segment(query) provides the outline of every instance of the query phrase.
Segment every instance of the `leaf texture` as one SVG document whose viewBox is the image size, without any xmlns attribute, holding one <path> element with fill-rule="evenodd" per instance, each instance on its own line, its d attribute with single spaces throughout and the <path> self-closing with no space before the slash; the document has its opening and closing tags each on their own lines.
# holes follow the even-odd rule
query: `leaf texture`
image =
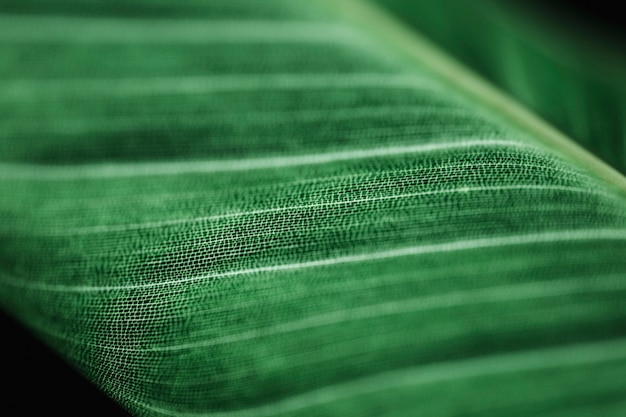
<svg viewBox="0 0 626 417">
<path fill-rule="evenodd" d="M 625 411 L 626 363 L 626 199 L 623 184 L 598 173 L 604 168 L 583 163 L 550 144 L 535 129 L 503 117 L 493 106 L 432 70 L 431 55 L 418 48 L 409 60 L 356 16 L 368 6 L 358 2 L 294 2 L 290 0 L 135 3 L 104 7 L 98 2 L 30 2 L 8 3 L 13 15 L 1 16 L 0 147 L 0 304 L 115 400 L 136 416 L 423 415 L 619 415 Z"/>
</svg>

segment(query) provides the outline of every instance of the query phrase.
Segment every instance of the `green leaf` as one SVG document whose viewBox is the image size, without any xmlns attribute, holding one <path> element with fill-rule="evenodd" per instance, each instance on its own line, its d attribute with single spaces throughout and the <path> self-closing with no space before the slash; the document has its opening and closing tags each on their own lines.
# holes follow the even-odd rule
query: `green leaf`
<svg viewBox="0 0 626 417">
<path fill-rule="evenodd" d="M 118 7 L 68 1 L 52 4 L 33 1 L 8 4 L 15 15 L 1 16 L 0 118 L 0 305 L 111 397 L 137 416 L 412 415 L 617 415 L 623 412 L 626 381 L 626 255 L 626 179 L 379 9 L 365 2 L 321 0 L 297 4 L 291 0 L 136 3 Z"/>
</svg>

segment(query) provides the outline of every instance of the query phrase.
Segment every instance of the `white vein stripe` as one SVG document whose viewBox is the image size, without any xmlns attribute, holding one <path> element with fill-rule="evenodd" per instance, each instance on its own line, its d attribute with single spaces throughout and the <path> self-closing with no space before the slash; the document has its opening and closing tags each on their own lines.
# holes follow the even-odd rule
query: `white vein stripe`
<svg viewBox="0 0 626 417">
<path fill-rule="evenodd" d="M 433 310 L 466 306 L 559 297 L 586 294 L 600 293 L 626 290 L 626 280 L 622 274 L 612 274 L 591 279 L 587 276 L 574 279 L 563 279 L 556 281 L 540 281 L 475 289 L 471 289 L 427 296 L 421 296 L 329 312 L 305 317 L 301 319 L 214 338 L 181 344 L 148 348 L 137 348 L 104 344 L 86 343 L 90 346 L 106 350 L 121 351 L 127 353 L 166 352 L 212 347 L 266 337 L 355 321 Z M 34 326 L 41 332 L 72 343 L 84 344 L 83 340 L 70 337 L 54 332 L 44 326 Z"/>
<path fill-rule="evenodd" d="M 448 106 L 426 106 L 422 105 L 400 106 L 388 106 L 348 107 L 332 107 L 325 109 L 287 110 L 277 111 L 249 111 L 243 112 L 239 111 L 219 112 L 219 118 L 199 120 L 197 114 L 176 113 L 179 120 L 174 121 L 158 119 L 161 115 L 157 113 L 136 115 L 108 115 L 104 114 L 90 115 L 78 118 L 74 115 L 67 115 L 68 119 L 61 119 L 55 114 L 55 125 L 48 128 L 47 132 L 65 134 L 70 133 L 99 132 L 114 131 L 136 126 L 140 126 L 144 123 L 150 123 L 154 126 L 192 125 L 196 126 L 198 122 L 204 125 L 219 125 L 249 123 L 256 126 L 288 122 L 290 126 L 305 122 L 335 122 L 394 115 L 420 117 L 436 117 L 441 115 L 443 111 L 449 119 L 440 123 L 433 123 L 428 127 L 446 126 L 466 117 L 476 117 L 476 113 L 468 109 L 461 109 Z M 9 132 L 25 122 L 15 118 L 9 121 L 16 125 L 6 128 Z M 405 126 L 416 127 L 408 119 Z"/>
<path fill-rule="evenodd" d="M 271 20 L 210 20 L 188 19 L 166 20 L 158 19 L 108 18 L 83 18 L 79 17 L 0 15 L 0 42 L 23 44 L 59 42 L 74 44 L 120 43 L 126 45 L 169 44 L 196 44 L 271 43 L 290 44 L 325 43 L 331 45 L 342 43 L 357 43 L 368 39 L 361 32 L 344 24 L 323 22 Z"/>
<path fill-rule="evenodd" d="M 0 179 L 37 179 L 46 181 L 57 180 L 75 180 L 99 178 L 116 178 L 171 175 L 243 171 L 294 167 L 296 166 L 326 164 L 335 162 L 380 157 L 386 157 L 406 154 L 472 148 L 479 148 L 500 147 L 512 149 L 533 149 L 531 146 L 510 140 L 472 139 L 441 143 L 435 143 L 367 149 L 330 152 L 325 153 L 231 160 L 191 161 L 117 163 L 65 166 L 49 166 L 30 164 L 22 164 L 0 163 Z"/>
<path fill-rule="evenodd" d="M 475 290 L 457 291 L 441 295 L 423 296 L 348 309 L 308 316 L 301 319 L 214 338 L 182 344 L 156 347 L 145 349 L 137 349 L 111 346 L 112 349 L 128 352 L 165 351 L 176 351 L 210 347 L 241 342 L 266 337 L 355 321 L 413 313 L 422 311 L 470 305 L 475 305 L 532 299 L 551 298 L 578 294 L 622 290 L 626 289 L 626 277 L 617 276 L 612 279 L 593 280 L 588 277 L 576 280 L 550 281 L 533 282 L 515 285 L 508 285 Z"/>
<path fill-rule="evenodd" d="M 160 94 L 191 94 L 195 95 L 230 92 L 244 92 L 294 90 L 335 90 L 374 88 L 426 90 L 437 90 L 438 83 L 418 75 L 406 74 L 357 73 L 353 74 L 338 73 L 328 74 L 311 73 L 301 74 L 285 73 L 276 74 L 224 75 L 126 78 L 95 79 L 23 80 L 0 80 L 0 96 L 9 99 L 25 99 L 55 94 L 89 96 L 97 94 L 107 97 L 114 96 L 128 97 L 137 96 L 152 96 Z"/>
<path fill-rule="evenodd" d="M 460 240 L 443 243 L 413 246 L 383 251 L 337 257 L 319 260 L 278 265 L 266 266 L 218 273 L 214 273 L 159 282 L 140 284 L 105 286 L 77 286 L 50 284 L 41 282 L 17 282 L 9 277 L 4 276 L 0 283 L 8 286 L 45 291 L 66 292 L 91 292 L 133 290 L 168 286 L 200 282 L 217 279 L 245 275 L 250 275 L 262 273 L 289 271 L 345 264 L 369 262 L 393 258 L 498 247 L 546 243 L 564 241 L 568 242 L 602 240 L 616 240 L 623 241 L 626 249 L 626 229 L 582 229 L 580 230 L 568 230 L 506 236 Z"/>
<path fill-rule="evenodd" d="M 331 385 L 270 403 L 247 409 L 219 412 L 206 411 L 185 412 L 168 409 L 129 398 L 126 400 L 139 406 L 164 415 L 185 417 L 200 416 L 224 417 L 271 416 L 295 412 L 309 408 L 365 395 L 369 395 L 388 390 L 422 386 L 484 376 L 494 376 L 559 368 L 570 368 L 626 360 L 626 339 L 613 340 L 547 348 L 513 353 L 508 353 L 418 366 L 406 369 L 389 371 L 339 384 Z"/>
<path fill-rule="evenodd" d="M 347 200 L 269 208 L 207 216 L 139 223 L 110 225 L 103 225 L 79 227 L 66 227 L 51 231 L 35 234 L 39 236 L 52 236 L 56 237 L 85 235 L 107 233 L 123 232 L 185 224 L 208 222 L 247 216 L 256 216 L 265 214 L 333 207 L 382 201 L 394 200 L 425 196 L 462 193 L 473 193 L 516 190 L 559 191 L 592 195 L 598 195 L 609 198 L 619 199 L 619 197 L 602 190 L 570 186 L 563 186 L 551 185 L 547 186 L 537 185 L 499 185 L 495 186 L 463 187 L 381 196 Z"/>
</svg>

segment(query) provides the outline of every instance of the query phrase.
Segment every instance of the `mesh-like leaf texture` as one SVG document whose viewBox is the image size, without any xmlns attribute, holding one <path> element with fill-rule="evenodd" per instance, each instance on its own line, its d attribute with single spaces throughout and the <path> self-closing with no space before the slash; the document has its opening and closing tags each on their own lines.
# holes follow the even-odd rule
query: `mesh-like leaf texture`
<svg viewBox="0 0 626 417">
<path fill-rule="evenodd" d="M 0 304 L 115 400 L 138 416 L 258 416 L 299 415 L 348 416 L 453 415 L 616 416 L 625 413 L 626 375 L 626 200 L 622 191 L 586 166 L 546 145 L 542 138 L 497 116 L 491 107 L 457 90 L 416 61 L 409 60 L 326 3 L 285 0 L 114 3 L 30 0 L 6 3 L 13 14 L 0 17 L 0 196 Z"/>
</svg>

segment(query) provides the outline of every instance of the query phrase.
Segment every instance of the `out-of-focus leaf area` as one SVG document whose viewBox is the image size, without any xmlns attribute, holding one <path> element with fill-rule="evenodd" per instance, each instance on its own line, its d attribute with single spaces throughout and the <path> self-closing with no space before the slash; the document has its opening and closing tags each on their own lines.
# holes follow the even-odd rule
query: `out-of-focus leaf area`
<svg viewBox="0 0 626 417">
<path fill-rule="evenodd" d="M 506 0 L 443 1 L 375 0 L 479 73 L 618 170 L 626 172 L 626 62 L 626 51 L 623 46 L 625 34 L 623 14 L 620 10 L 620 3 L 605 1 L 583 3 L 579 2 Z"/>
</svg>

